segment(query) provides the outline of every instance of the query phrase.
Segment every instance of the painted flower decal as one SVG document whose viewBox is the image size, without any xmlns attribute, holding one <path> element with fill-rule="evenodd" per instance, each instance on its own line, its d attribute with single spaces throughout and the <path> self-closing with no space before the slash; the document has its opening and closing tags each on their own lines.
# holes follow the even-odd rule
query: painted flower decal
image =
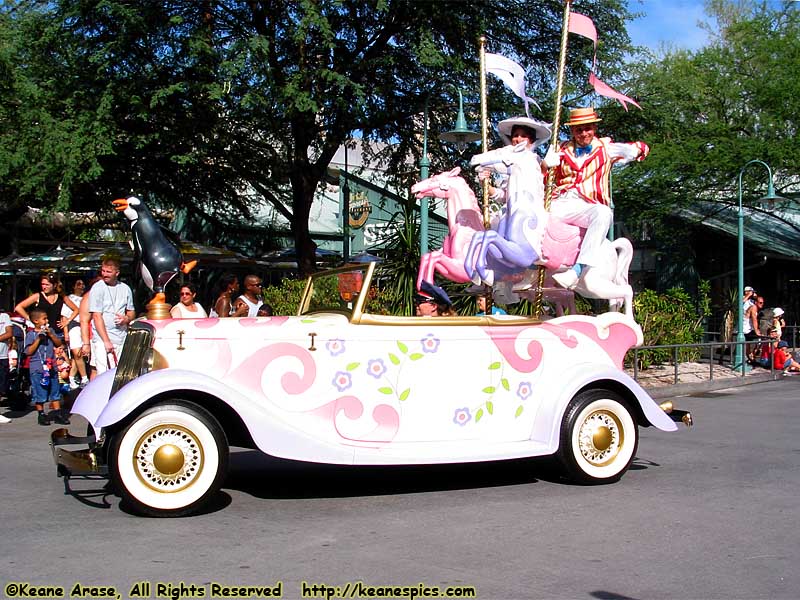
<svg viewBox="0 0 800 600">
<path fill-rule="evenodd" d="M 420 340 L 422 347 L 423 353 L 436 353 L 440 344 L 440 340 L 432 334 L 429 334 Z"/>
<path fill-rule="evenodd" d="M 373 359 L 368 361 L 367 372 L 372 376 L 378 380 L 387 370 L 387 368 L 382 359 Z"/>
<path fill-rule="evenodd" d="M 468 407 L 464 407 L 455 410 L 453 421 L 456 425 L 462 426 L 466 425 L 472 418 L 472 416 Z"/>
<path fill-rule="evenodd" d="M 532 394 L 532 387 L 530 382 L 521 382 L 518 387 L 517 396 L 523 401 L 527 400 Z"/>
<path fill-rule="evenodd" d="M 336 356 L 343 353 L 345 350 L 344 341 L 340 339 L 333 339 L 327 342 L 326 347 L 331 356 Z"/>
<path fill-rule="evenodd" d="M 351 387 L 352 381 L 350 373 L 340 371 L 336 373 L 332 382 L 335 387 L 341 392 Z"/>
</svg>

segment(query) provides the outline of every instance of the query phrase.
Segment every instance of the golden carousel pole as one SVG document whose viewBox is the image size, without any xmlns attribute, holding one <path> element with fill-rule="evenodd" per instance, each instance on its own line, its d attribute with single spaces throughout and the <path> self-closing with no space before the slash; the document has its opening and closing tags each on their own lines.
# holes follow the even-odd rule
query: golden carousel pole
<svg viewBox="0 0 800 600">
<path fill-rule="evenodd" d="M 559 61 L 556 94 L 555 112 L 552 126 L 551 139 L 551 147 L 558 149 L 558 134 L 560 126 L 561 112 L 561 104 L 563 89 L 566 59 L 571 0 L 565 0 Z M 534 313 L 537 317 L 541 315 L 542 305 L 543 288 L 546 272 L 545 266 L 539 265 L 538 270 L 538 284 L 534 302 Z M 548 170 L 545 191 L 545 210 L 549 212 L 550 206 L 555 185 L 555 167 Z"/>
<path fill-rule="evenodd" d="M 479 39 L 480 83 L 481 138 L 482 146 L 482 153 L 488 152 L 488 133 L 489 129 L 488 120 L 488 99 L 485 49 L 486 37 L 482 35 Z M 490 230 L 489 194 L 490 178 L 485 178 L 481 181 L 482 187 L 482 205 L 483 223 L 486 230 Z M 488 285 L 484 285 L 484 295 L 486 299 L 486 315 L 492 315 L 492 295 Z"/>
</svg>

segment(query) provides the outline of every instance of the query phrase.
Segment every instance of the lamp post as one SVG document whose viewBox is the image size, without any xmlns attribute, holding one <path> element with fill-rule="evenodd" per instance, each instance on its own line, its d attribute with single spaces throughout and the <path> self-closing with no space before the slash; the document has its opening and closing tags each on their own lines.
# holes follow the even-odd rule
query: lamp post
<svg viewBox="0 0 800 600">
<path fill-rule="evenodd" d="M 468 144 L 480 138 L 480 134 L 469 129 L 467 125 L 463 109 L 463 101 L 462 92 L 458 88 L 459 98 L 459 109 L 454 130 L 443 133 L 439 137 L 442 141 L 455 143 L 459 153 L 463 152 Z M 427 151 L 428 137 L 428 119 L 429 97 L 427 97 L 424 104 L 423 123 L 423 146 L 419 164 L 420 180 L 428 179 L 430 163 Z M 423 197 L 420 201 L 420 254 L 428 253 L 429 207 L 428 197 Z"/>
<path fill-rule="evenodd" d="M 769 175 L 767 195 L 761 198 L 760 201 L 769 201 L 784 200 L 775 194 L 772 172 L 769 166 L 761 160 L 755 159 L 749 161 L 741 168 L 738 178 L 738 221 L 737 225 L 738 257 L 737 269 L 738 273 L 737 284 L 738 317 L 737 330 L 737 342 L 735 350 L 735 368 L 740 368 L 743 375 L 747 372 L 748 368 L 744 359 L 744 343 L 745 339 L 743 330 L 744 316 L 743 296 L 744 282 L 744 216 L 742 198 L 742 176 L 747 167 L 753 164 L 759 164 L 766 168 Z"/>
<path fill-rule="evenodd" d="M 429 97 L 426 97 L 424 106 L 423 125 L 423 145 L 422 154 L 419 163 L 420 181 L 427 179 L 429 175 L 429 171 L 430 161 L 427 153 L 428 131 L 428 115 Z M 428 209 L 428 198 L 424 195 L 420 200 L 420 255 L 428 253 L 428 228 L 429 220 Z"/>
</svg>

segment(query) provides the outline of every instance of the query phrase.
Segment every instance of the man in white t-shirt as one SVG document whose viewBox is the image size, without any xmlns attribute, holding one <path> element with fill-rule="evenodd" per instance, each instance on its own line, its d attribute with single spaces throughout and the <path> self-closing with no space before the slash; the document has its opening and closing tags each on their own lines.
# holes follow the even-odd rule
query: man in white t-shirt
<svg viewBox="0 0 800 600">
<path fill-rule="evenodd" d="M 8 391 L 9 363 L 9 358 L 8 354 L 11 341 L 13 337 L 13 329 L 9 315 L 5 312 L 0 312 L 0 396 L 5 396 Z M 8 423 L 12 420 L 0 414 L 0 423 Z"/>
<path fill-rule="evenodd" d="M 100 274 L 101 280 L 94 284 L 89 293 L 89 309 L 92 327 L 91 356 L 91 365 L 95 367 L 98 375 L 117 365 L 127 333 L 128 324 L 135 318 L 135 312 L 132 292 L 129 286 L 119 281 L 120 263 L 116 259 L 110 258 L 103 261 Z"/>
<path fill-rule="evenodd" d="M 244 287 L 244 293 L 235 300 L 234 305 L 234 313 L 230 316 L 239 317 L 256 317 L 259 309 L 263 303 L 262 296 L 262 279 L 256 275 L 250 274 L 245 277 L 243 281 Z"/>
</svg>

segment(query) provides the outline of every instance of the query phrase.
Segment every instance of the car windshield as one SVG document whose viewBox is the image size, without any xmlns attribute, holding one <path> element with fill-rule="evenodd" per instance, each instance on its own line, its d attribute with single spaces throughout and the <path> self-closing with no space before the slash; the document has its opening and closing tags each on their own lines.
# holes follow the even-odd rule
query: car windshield
<svg viewBox="0 0 800 600">
<path fill-rule="evenodd" d="M 309 278 L 299 314 L 301 315 L 318 312 L 331 312 L 344 313 L 350 315 L 356 307 L 361 294 L 362 288 L 371 276 L 373 269 L 373 265 L 355 265 L 314 274 Z"/>
</svg>

